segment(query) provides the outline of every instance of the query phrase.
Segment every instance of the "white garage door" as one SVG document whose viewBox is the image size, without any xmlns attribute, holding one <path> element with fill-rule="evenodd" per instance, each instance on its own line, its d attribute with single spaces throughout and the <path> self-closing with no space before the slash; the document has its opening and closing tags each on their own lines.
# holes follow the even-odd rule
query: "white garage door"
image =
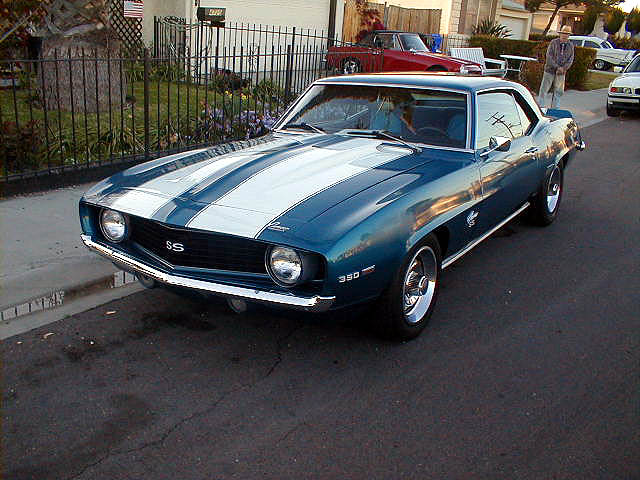
<svg viewBox="0 0 640 480">
<path fill-rule="evenodd" d="M 245 0 L 241 1 L 235 0 L 201 0 L 201 6 L 226 7 L 226 23 L 241 22 L 255 24 L 282 26 L 317 29 L 319 34 L 322 29 L 326 34 L 328 27 L 329 8 L 330 0 Z"/>
<path fill-rule="evenodd" d="M 499 16 L 499 23 L 505 26 L 511 30 L 511 34 L 510 39 L 525 39 L 526 25 L 526 19 L 522 19 L 513 17 L 503 16 Z"/>
</svg>

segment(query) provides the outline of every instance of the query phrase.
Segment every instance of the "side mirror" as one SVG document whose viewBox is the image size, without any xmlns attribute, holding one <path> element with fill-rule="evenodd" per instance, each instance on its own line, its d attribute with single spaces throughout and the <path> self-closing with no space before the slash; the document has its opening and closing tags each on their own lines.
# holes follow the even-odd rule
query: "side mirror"
<svg viewBox="0 0 640 480">
<path fill-rule="evenodd" d="M 489 144 L 490 149 L 500 151 L 508 151 L 510 148 L 511 140 L 505 137 L 491 137 Z"/>
<path fill-rule="evenodd" d="M 489 149 L 485 151 L 480 155 L 484 157 L 495 151 L 507 152 L 510 148 L 511 140 L 505 137 L 491 137 L 489 143 Z"/>
</svg>

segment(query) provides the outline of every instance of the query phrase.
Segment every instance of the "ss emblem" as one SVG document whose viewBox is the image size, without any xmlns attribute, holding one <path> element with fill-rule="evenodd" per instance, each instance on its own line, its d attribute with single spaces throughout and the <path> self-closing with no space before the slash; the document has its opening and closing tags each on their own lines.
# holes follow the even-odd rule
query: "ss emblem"
<svg viewBox="0 0 640 480">
<path fill-rule="evenodd" d="M 177 252 L 183 252 L 184 250 L 184 245 L 180 243 L 174 243 L 170 241 L 166 241 L 166 248 L 172 251 Z"/>
</svg>

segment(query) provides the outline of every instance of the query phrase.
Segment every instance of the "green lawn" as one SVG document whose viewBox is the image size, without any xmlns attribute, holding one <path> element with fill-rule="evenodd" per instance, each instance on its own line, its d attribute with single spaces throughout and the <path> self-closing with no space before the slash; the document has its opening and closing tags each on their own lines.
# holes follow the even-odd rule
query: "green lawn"
<svg viewBox="0 0 640 480">
<path fill-rule="evenodd" d="M 0 156 L 6 157 L 6 163 L 0 159 L 0 167 L 10 173 L 18 169 L 38 169 L 50 166 L 75 164 L 102 160 L 114 155 L 144 153 L 144 82 L 136 82 L 127 88 L 124 106 L 116 105 L 109 111 L 85 114 L 83 109 L 74 112 L 51 110 L 45 112 L 34 91 L 30 95 L 28 89 L 0 89 Z M 237 91 L 232 95 L 219 92 L 211 88 L 183 82 L 150 81 L 150 139 L 151 151 L 173 148 L 194 143 L 193 137 L 205 107 L 224 109 L 226 118 L 232 115 L 236 116 L 243 110 L 262 110 L 262 104 L 254 98 Z M 15 129 L 16 115 L 19 128 Z M 45 114 L 48 128 L 45 132 Z"/>
<path fill-rule="evenodd" d="M 617 74 L 613 74 L 601 72 L 597 72 L 589 71 L 587 77 L 585 84 L 585 90 L 591 90 L 598 89 L 607 88 L 612 80 L 618 76 Z"/>
</svg>

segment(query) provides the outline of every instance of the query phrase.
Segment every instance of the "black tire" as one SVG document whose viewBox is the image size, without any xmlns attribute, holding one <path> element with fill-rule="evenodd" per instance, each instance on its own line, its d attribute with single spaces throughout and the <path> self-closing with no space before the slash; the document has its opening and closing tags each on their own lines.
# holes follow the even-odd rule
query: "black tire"
<svg viewBox="0 0 640 480">
<path fill-rule="evenodd" d="M 357 59 L 349 57 L 345 59 L 342 63 L 342 74 L 350 74 L 359 73 L 363 70 L 360 63 Z"/>
<path fill-rule="evenodd" d="M 611 107 L 607 104 L 606 110 L 607 116 L 612 117 L 616 117 L 620 115 L 620 111 L 618 109 Z"/>
<path fill-rule="evenodd" d="M 599 70 L 604 71 L 609 69 L 611 65 L 607 62 L 601 59 L 596 59 L 593 64 L 595 69 Z"/>
<path fill-rule="evenodd" d="M 540 226 L 546 226 L 551 224 L 557 216 L 560 206 L 563 193 L 563 166 L 561 161 L 559 164 L 550 169 L 540 187 L 532 202 L 530 209 L 530 217 L 533 222 Z"/>
<path fill-rule="evenodd" d="M 418 336 L 426 326 L 430 318 L 436 302 L 440 284 L 442 258 L 440 246 L 435 235 L 431 234 L 418 245 L 411 250 L 396 273 L 391 283 L 375 304 L 376 326 L 379 334 L 388 340 L 409 340 Z M 404 290 L 407 284 L 413 285 L 409 290 Z M 412 291 L 415 295 L 407 295 L 405 301 L 405 294 Z M 408 302 L 412 298 L 415 303 Z"/>
<path fill-rule="evenodd" d="M 440 65 L 435 65 L 430 67 L 425 71 L 430 72 L 447 72 L 448 70 L 444 67 Z"/>
</svg>

